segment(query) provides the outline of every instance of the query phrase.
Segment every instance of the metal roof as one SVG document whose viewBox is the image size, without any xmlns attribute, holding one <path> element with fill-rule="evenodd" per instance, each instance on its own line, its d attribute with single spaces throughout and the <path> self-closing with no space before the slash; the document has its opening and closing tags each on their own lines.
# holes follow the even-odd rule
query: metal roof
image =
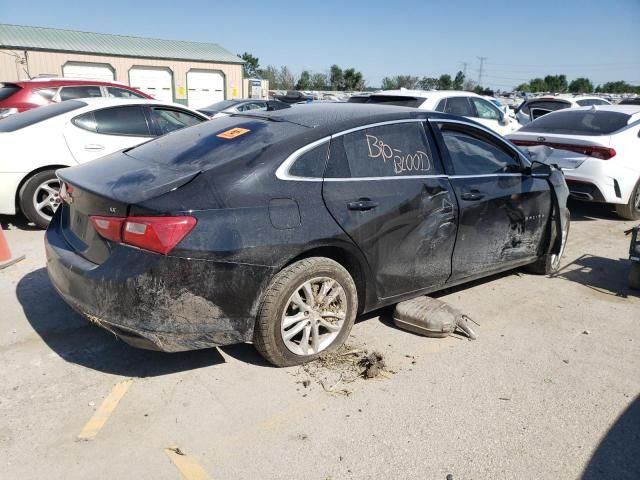
<svg viewBox="0 0 640 480">
<path fill-rule="evenodd" d="M 82 53 L 163 59 L 202 61 L 211 62 L 244 64 L 243 60 L 231 52 L 214 43 L 195 42 L 175 40 L 167 40 L 76 31 L 40 27 L 0 24 L 0 48 L 26 49 L 49 51 Z"/>
</svg>

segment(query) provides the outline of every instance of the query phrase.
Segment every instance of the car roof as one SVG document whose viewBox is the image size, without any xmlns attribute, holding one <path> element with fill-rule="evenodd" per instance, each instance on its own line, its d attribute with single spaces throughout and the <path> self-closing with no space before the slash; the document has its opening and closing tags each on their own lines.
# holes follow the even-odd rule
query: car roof
<svg viewBox="0 0 640 480">
<path fill-rule="evenodd" d="M 188 110 L 193 110 L 183 105 L 171 102 L 166 102 L 152 99 L 136 98 L 124 98 L 102 97 L 90 97 L 88 98 L 80 98 L 76 99 L 85 103 L 89 106 L 96 108 L 104 106 L 131 105 L 131 104 L 152 105 L 164 105 L 177 107 Z"/>
</svg>

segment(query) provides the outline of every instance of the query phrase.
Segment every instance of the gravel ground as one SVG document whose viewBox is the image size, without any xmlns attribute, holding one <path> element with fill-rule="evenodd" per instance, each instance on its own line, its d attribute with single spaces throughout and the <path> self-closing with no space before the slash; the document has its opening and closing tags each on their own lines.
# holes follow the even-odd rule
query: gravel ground
<svg viewBox="0 0 640 480">
<path fill-rule="evenodd" d="M 621 232 L 633 224 L 616 219 L 606 208 L 575 206 L 570 238 L 561 272 L 552 279 L 515 272 L 446 292 L 439 297 L 478 321 L 478 340 L 472 342 L 456 337 L 429 339 L 395 329 L 388 309 L 366 316 L 355 325 L 350 345 L 383 353 L 387 372 L 371 380 L 358 379 L 331 390 L 302 368 L 274 369 L 265 364 L 249 344 L 178 354 L 166 354 L 133 349 L 75 314 L 54 293 L 44 270 L 43 234 L 10 217 L 0 217 L 13 254 L 27 254 L 27 259 L 0 273 L 0 472 L 3 479 L 75 479 L 98 478 L 177 479 L 181 475 L 165 448 L 178 446 L 176 457 L 197 463 L 200 469 L 183 469 L 184 478 L 194 479 L 204 471 L 212 479 L 444 479 L 449 475 L 454 479 L 640 479 L 640 295 L 626 287 L 628 240 Z M 118 382 L 134 380 L 93 441 L 77 441 L 78 435 Z"/>
</svg>

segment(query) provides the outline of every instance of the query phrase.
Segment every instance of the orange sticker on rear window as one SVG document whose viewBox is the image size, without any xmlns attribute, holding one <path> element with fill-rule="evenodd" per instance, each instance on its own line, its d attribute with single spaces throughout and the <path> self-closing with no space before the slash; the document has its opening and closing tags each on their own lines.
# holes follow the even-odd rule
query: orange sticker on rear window
<svg viewBox="0 0 640 480">
<path fill-rule="evenodd" d="M 250 131 L 249 129 L 241 128 L 235 128 L 228 130 L 218 134 L 216 136 L 220 138 L 227 139 L 232 139 L 242 135 L 245 134 Z"/>
</svg>

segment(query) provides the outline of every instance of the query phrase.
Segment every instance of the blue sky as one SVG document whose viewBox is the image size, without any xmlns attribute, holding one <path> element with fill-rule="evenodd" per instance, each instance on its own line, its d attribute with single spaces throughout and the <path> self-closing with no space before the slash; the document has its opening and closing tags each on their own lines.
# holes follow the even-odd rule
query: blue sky
<svg viewBox="0 0 640 480">
<path fill-rule="evenodd" d="M 462 69 L 462 62 L 468 62 L 467 76 L 477 80 L 480 56 L 487 57 L 482 84 L 506 90 L 535 76 L 564 73 L 571 79 L 585 75 L 597 83 L 622 79 L 640 86 L 640 0 L 610 0 L 606 2 L 547 0 L 526 3 L 494 0 L 476 1 L 335 1 L 329 0 L 310 2 L 276 0 L 223 2 L 194 0 L 186 2 L 158 0 L 56 3 L 32 0 L 28 2 L 5 2 L 0 11 L 0 22 L 160 38 L 215 42 L 236 53 L 247 51 L 259 57 L 261 65 L 287 65 L 298 75 L 302 69 L 325 72 L 333 62 L 344 68 L 353 67 L 363 72 L 368 85 L 378 86 L 382 77 L 398 74 L 436 76 Z"/>
</svg>

